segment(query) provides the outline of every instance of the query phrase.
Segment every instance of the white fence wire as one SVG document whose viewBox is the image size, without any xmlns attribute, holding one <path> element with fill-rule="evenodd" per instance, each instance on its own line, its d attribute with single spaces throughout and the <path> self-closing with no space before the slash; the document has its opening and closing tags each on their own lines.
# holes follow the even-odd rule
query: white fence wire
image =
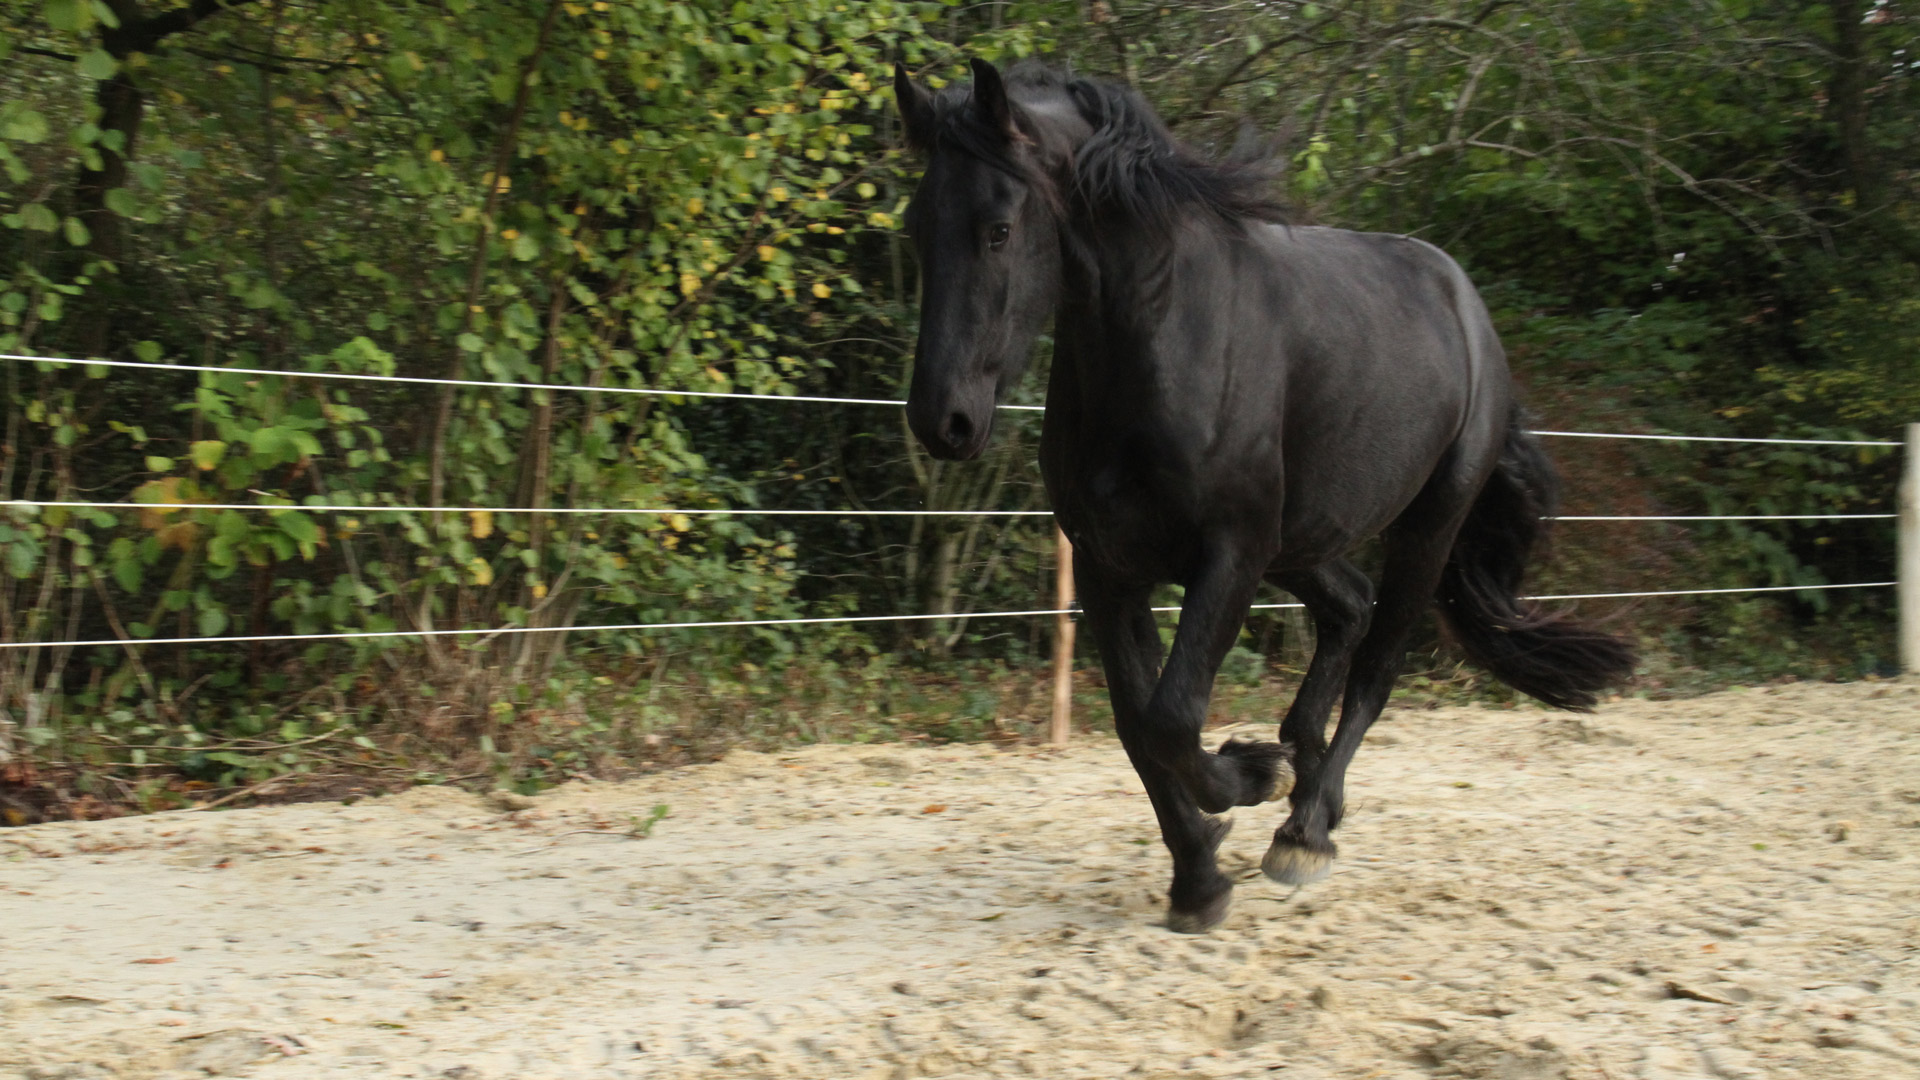
<svg viewBox="0 0 1920 1080">
<path fill-rule="evenodd" d="M 83 366 L 161 370 L 417 385 L 452 386 L 473 389 L 504 389 L 538 391 L 560 391 L 681 398 L 882 406 L 904 406 L 904 402 L 893 399 L 869 399 L 722 391 L 706 391 L 523 382 L 505 382 L 341 372 L 307 371 L 200 365 L 151 364 L 138 362 L 42 357 L 0 353 L 0 359 Z M 1022 411 L 1044 411 L 1044 406 L 1022 405 L 1000 405 L 1002 409 Z"/>
<path fill-rule="evenodd" d="M 1699 436 L 1666 434 L 1601 433 L 1536 430 L 1530 434 L 1555 437 L 1627 439 L 1684 442 L 1848 446 L 1897 447 L 1905 445 L 1897 441 L 1788 438 Z"/>
<path fill-rule="evenodd" d="M 121 638 L 86 641 L 0 642 L 0 650 L 57 646 L 72 648 L 145 645 L 219 645 L 274 641 L 323 641 L 469 636 L 484 642 L 501 635 L 570 632 L 585 633 L 793 626 L 1073 615 L 1075 609 L 1051 608 L 1042 610 L 640 623 L 543 627 L 511 626 L 503 627 L 154 638 Z M 24 509 L 295 511 L 335 513 L 549 514 L 830 517 L 1051 517 L 1052 511 L 858 510 L 719 508 L 390 506 L 326 503 L 308 504 L 3 500 L 0 506 Z M 898 400 L 519 382 L 502 382 L 358 373 L 286 370 L 0 354 L 0 360 L 94 367 L 509 390 L 622 394 L 658 397 L 901 407 L 907 403 Z M 1534 430 L 1536 436 L 1688 442 L 1869 447 L 1900 447 L 1895 441 L 1734 437 Z M 1523 598 L 1536 601 L 1639 598 L 1895 587 L 1897 582 L 1852 583 L 1542 595 Z M 1896 514 L 1820 514 L 1680 515 L 1563 515 L 1552 520 L 1580 522 L 1654 521 L 1671 522 L 1740 521 L 1880 520 L 1896 518 Z M 1250 610 L 1297 609 L 1300 603 L 1253 604 Z M 1044 405 L 999 405 L 1009 411 L 1044 411 Z M 1159 613 L 1179 612 L 1175 606 L 1152 608 Z"/>
<path fill-rule="evenodd" d="M 731 627 L 760 627 L 897 622 L 1072 615 L 1080 613 L 1078 608 L 1053 608 L 1036 610 L 864 616 L 841 616 L 746 620 L 728 620 L 535 627 L 515 626 L 487 628 L 332 632 L 296 635 L 241 635 L 210 637 L 135 638 L 63 642 L 0 642 L 0 650 L 58 645 L 72 648 L 147 645 L 217 645 L 289 640 L 312 641 L 438 637 L 476 637 L 486 641 L 498 636 L 515 634 L 679 630 Z M 1827 584 L 1660 591 L 1541 595 L 1521 598 L 1541 601 L 1820 590 L 1891 587 L 1895 582 Z M 1300 609 L 1303 603 L 1251 604 L 1250 610 Z M 1179 613 L 1180 606 L 1157 606 L 1150 609 L 1157 613 Z"/>
<path fill-rule="evenodd" d="M 490 381 L 340 372 L 308 371 L 180 364 L 154 364 L 138 362 L 37 356 L 22 354 L 0 354 L 0 360 L 112 368 L 194 372 L 401 384 L 454 386 L 471 389 L 504 389 L 535 391 L 563 391 L 687 398 L 902 407 L 907 403 L 899 400 L 666 389 L 500 381 Z M 1536 430 L 1529 433 L 1540 436 L 1653 440 L 1657 441 L 1891 447 L 1904 445 L 1894 441 L 1700 436 L 1651 433 L 1603 433 Z M 1042 405 L 1002 404 L 997 408 L 1013 411 L 1045 411 Z"/>
<path fill-rule="evenodd" d="M 1050 510 L 932 510 L 852 509 L 848 510 L 757 508 L 526 507 L 400 506 L 373 504 L 302 504 L 162 502 L 152 503 L 8 500 L 0 502 L 0 507 L 37 508 L 41 507 L 119 510 L 143 510 L 302 511 L 367 514 L 373 513 L 548 514 L 727 516 L 922 517 L 1023 517 L 1052 516 Z"/>
<path fill-rule="evenodd" d="M 332 513 L 456 513 L 506 515 L 511 514 L 563 514 L 687 516 L 942 517 L 1050 517 L 1051 510 L 786 509 L 780 508 L 486 507 L 343 504 L 64 501 L 3 500 L 0 507 L 129 510 L 306 511 Z M 1564 515 L 1542 520 L 1590 522 L 1633 521 L 1688 522 L 1711 521 L 1870 520 L 1895 518 L 1895 514 L 1814 513 L 1808 514 L 1710 515 Z"/>
</svg>

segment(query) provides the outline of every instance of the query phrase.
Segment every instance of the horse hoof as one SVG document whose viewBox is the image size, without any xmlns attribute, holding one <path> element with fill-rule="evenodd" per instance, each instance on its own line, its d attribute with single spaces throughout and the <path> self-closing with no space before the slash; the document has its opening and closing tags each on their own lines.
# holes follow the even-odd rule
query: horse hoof
<svg viewBox="0 0 1920 1080">
<path fill-rule="evenodd" d="M 1301 886 L 1325 879 L 1330 875 L 1333 858 L 1332 853 L 1315 851 L 1311 849 L 1275 840 L 1262 860 L 1262 870 L 1269 879 L 1287 886 Z"/>
<path fill-rule="evenodd" d="M 1231 907 L 1232 894 L 1230 889 L 1196 910 L 1186 911 L 1169 908 L 1167 918 L 1167 927 L 1176 933 L 1189 934 L 1204 934 L 1219 926 L 1225 919 Z"/>
<path fill-rule="evenodd" d="M 1280 744 L 1237 739 L 1230 739 L 1219 747 L 1215 754 L 1236 766 L 1254 797 L 1235 800 L 1237 805 L 1254 805 L 1282 800 L 1290 794 L 1295 782 L 1291 750 Z"/>
</svg>

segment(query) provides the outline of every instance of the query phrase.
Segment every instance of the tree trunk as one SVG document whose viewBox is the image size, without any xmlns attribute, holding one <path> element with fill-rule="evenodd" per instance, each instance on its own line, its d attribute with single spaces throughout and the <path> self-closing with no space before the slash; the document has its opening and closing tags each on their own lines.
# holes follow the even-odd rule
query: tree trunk
<svg viewBox="0 0 1920 1080">
<path fill-rule="evenodd" d="M 470 266 L 461 326 L 462 334 L 472 331 L 482 288 L 490 239 L 494 230 L 494 218 L 517 143 L 517 135 L 529 102 L 533 84 L 532 75 L 547 46 L 562 0 L 552 0 L 541 24 L 535 46 L 522 63 L 514 101 L 498 146 L 478 226 L 479 232 Z M 440 391 L 429 447 L 429 506 L 439 507 L 443 502 L 446 466 L 446 442 L 453 412 L 456 387 L 447 384 Z M 456 344 L 445 378 L 452 380 L 464 380 L 467 363 L 465 352 Z M 435 514 L 436 526 L 441 515 Z"/>
<path fill-rule="evenodd" d="M 1866 94 L 1867 76 L 1867 36 L 1861 0 L 1828 0 L 1835 32 L 1834 67 L 1828 98 L 1830 116 L 1837 129 L 1841 152 L 1856 202 L 1855 211 L 1866 215 L 1882 208 L 1886 193 L 1868 137 L 1869 103 Z"/>
</svg>

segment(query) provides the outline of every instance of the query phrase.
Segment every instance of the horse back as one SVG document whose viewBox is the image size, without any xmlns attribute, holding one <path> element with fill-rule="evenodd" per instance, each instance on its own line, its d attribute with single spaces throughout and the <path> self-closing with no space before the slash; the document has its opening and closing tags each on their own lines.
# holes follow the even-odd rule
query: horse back
<svg viewBox="0 0 1920 1080">
<path fill-rule="evenodd" d="M 1396 235 L 1267 225 L 1249 237 L 1261 267 L 1256 294 L 1241 298 L 1268 317 L 1238 320 L 1241 334 L 1265 338 L 1248 346 L 1274 374 L 1285 478 L 1283 559 L 1307 561 L 1336 553 L 1387 526 L 1441 468 L 1482 476 L 1497 455 L 1511 398 L 1507 365 L 1483 302 L 1458 264 L 1432 244 Z"/>
<path fill-rule="evenodd" d="M 1505 363 L 1481 302 L 1458 267 L 1435 247 L 1407 238 L 1330 229 L 1253 225 L 1233 235 L 1196 224 L 1163 260 L 1133 263 L 1130 302 L 1068 310 L 1060 321 L 1041 457 L 1055 507 L 1069 533 L 1096 546 L 1102 559 L 1141 578 L 1175 577 L 1200 554 L 1200 537 L 1242 533 L 1254 545 L 1272 544 L 1282 563 L 1311 566 L 1344 553 L 1394 520 L 1444 462 L 1490 465 L 1506 415 Z"/>
</svg>

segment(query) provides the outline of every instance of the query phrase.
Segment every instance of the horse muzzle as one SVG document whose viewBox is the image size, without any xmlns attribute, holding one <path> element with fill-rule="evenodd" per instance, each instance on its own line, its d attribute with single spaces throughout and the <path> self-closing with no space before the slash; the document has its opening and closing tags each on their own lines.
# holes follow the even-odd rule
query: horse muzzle
<svg viewBox="0 0 1920 1080">
<path fill-rule="evenodd" d="M 991 433 L 993 414 L 990 408 L 979 418 L 965 410 L 943 410 L 924 422 L 917 421 L 910 411 L 909 424 L 916 436 L 931 456 L 944 460 L 971 460 L 979 457 L 988 443 Z"/>
<path fill-rule="evenodd" d="M 931 392 L 916 378 L 916 385 L 910 390 L 907 411 L 909 426 L 915 436 L 933 457 L 944 460 L 970 460 L 980 456 L 989 441 L 995 414 L 995 387 L 991 380 L 983 381 L 975 392 L 959 391 Z"/>
</svg>

